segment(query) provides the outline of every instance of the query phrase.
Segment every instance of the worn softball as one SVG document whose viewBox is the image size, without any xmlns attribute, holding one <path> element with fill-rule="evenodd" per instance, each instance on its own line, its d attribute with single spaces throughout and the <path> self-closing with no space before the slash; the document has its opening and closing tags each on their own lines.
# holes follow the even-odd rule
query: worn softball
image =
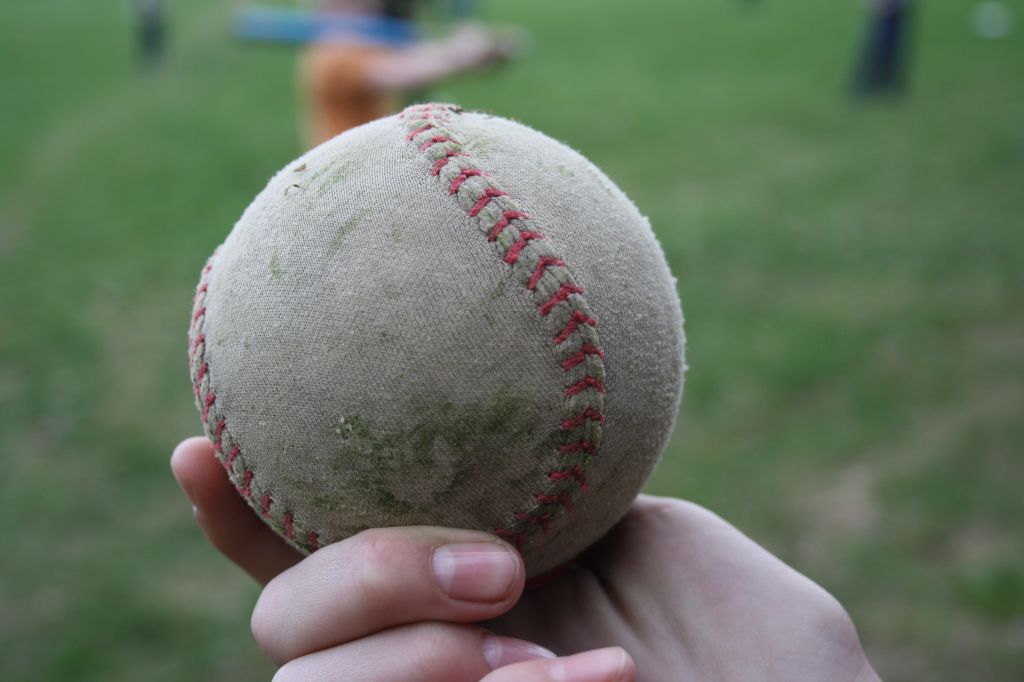
<svg viewBox="0 0 1024 682">
<path fill-rule="evenodd" d="M 563 564 L 599 538 L 623 515 L 655 466 L 671 432 L 682 389 L 684 335 L 675 282 L 645 217 L 604 174 L 575 151 L 519 123 L 449 105 L 426 104 L 354 129 L 314 149 L 278 173 L 250 206 L 202 271 L 190 327 L 190 376 L 204 428 L 239 492 L 277 533 L 306 553 L 374 526 L 436 525 L 487 530 L 517 545 L 532 577 Z"/>
</svg>

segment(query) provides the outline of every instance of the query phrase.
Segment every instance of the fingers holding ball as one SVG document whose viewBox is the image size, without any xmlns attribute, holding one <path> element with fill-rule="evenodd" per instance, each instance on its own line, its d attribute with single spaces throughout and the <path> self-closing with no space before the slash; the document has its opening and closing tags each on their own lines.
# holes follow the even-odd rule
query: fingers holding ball
<svg viewBox="0 0 1024 682">
<path fill-rule="evenodd" d="M 367 531 L 321 550 L 271 581 L 265 588 L 253 612 L 252 627 L 256 639 L 273 660 L 282 663 L 317 650 L 355 640 L 396 626 L 423 621 L 475 622 L 495 617 L 510 609 L 521 596 L 526 574 L 520 555 L 507 544 L 485 533 L 427 527 L 379 529 Z"/>
</svg>

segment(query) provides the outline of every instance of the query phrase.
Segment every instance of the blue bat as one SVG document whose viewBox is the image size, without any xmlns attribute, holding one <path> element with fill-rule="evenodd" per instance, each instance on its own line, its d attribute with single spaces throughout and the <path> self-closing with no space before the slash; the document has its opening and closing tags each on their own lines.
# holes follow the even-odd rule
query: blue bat
<svg viewBox="0 0 1024 682">
<path fill-rule="evenodd" d="M 328 40 L 356 40 L 392 46 L 406 45 L 418 39 L 419 35 L 413 22 L 401 19 L 373 16 L 348 16 L 339 14 L 311 12 L 281 8 L 250 7 L 239 10 L 235 15 L 234 28 L 236 36 L 249 40 L 299 44 Z"/>
</svg>

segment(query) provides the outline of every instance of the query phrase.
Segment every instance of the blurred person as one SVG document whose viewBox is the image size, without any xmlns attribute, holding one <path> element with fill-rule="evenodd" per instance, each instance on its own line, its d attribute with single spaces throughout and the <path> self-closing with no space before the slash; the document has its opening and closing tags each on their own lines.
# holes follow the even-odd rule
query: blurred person
<svg viewBox="0 0 1024 682">
<path fill-rule="evenodd" d="M 144 66 L 153 67 L 161 61 L 164 51 L 166 32 L 164 13 L 163 0 L 134 0 L 137 24 L 137 47 L 140 61 Z"/>
<path fill-rule="evenodd" d="M 858 97 L 901 92 L 906 88 L 909 37 L 912 12 L 912 0 L 866 0 L 870 14 L 868 30 L 853 82 L 853 91 Z"/>
<path fill-rule="evenodd" d="M 438 39 L 422 40 L 400 48 L 347 38 L 343 41 L 321 40 L 310 45 L 302 55 L 300 76 L 309 107 L 306 135 L 309 146 L 314 146 L 348 129 L 392 113 L 400 108 L 402 95 L 425 89 L 441 79 L 508 60 L 518 52 L 517 41 L 509 35 L 487 29 L 468 21 L 461 21 L 447 36 Z M 412 0 L 327 0 L 320 5 L 324 11 L 358 17 L 376 16 L 397 19 L 412 20 L 416 2 Z"/>
<path fill-rule="evenodd" d="M 485 532 L 433 527 L 371 529 L 303 557 L 262 522 L 235 490 L 206 437 L 181 442 L 171 457 L 172 471 L 192 505 L 196 521 L 216 548 L 265 586 L 252 614 L 252 631 L 259 644 L 280 668 L 274 679 L 279 682 L 310 680 L 418 680 L 424 682 L 639 682 L 750 680 L 797 682 L 879 682 L 848 614 L 828 592 L 778 559 L 709 510 L 681 500 L 640 496 L 617 526 L 567 568 L 526 585 L 522 558 L 511 546 Z"/>
</svg>

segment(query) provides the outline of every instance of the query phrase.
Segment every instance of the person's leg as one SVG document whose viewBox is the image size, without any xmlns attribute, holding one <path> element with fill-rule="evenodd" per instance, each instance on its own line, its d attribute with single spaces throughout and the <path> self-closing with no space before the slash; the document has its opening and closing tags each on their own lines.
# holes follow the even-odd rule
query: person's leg
<svg viewBox="0 0 1024 682">
<path fill-rule="evenodd" d="M 136 7 L 138 26 L 138 35 L 137 33 L 139 59 L 144 66 L 154 66 L 159 62 L 163 54 L 166 30 L 162 2 L 158 0 L 136 0 Z"/>
<path fill-rule="evenodd" d="M 853 89 L 855 94 L 864 96 L 873 94 L 878 90 L 882 67 L 881 57 L 884 29 L 884 16 L 877 12 L 873 12 L 870 18 L 866 34 L 853 81 Z"/>
<path fill-rule="evenodd" d="M 907 89 L 909 80 L 908 76 L 911 58 L 912 23 L 913 9 L 910 2 L 902 4 L 898 10 L 894 29 L 895 35 L 894 61 L 892 67 L 892 90 L 899 92 L 903 92 Z"/>
<path fill-rule="evenodd" d="M 148 17 L 142 28 L 142 47 L 143 59 L 147 65 L 154 65 L 160 60 L 162 53 L 164 34 L 162 22 L 157 18 Z"/>
<path fill-rule="evenodd" d="M 899 55 L 899 35 L 900 19 L 899 10 L 893 10 L 886 13 L 880 23 L 879 42 L 878 46 L 876 91 L 881 92 L 892 90 L 894 86 L 895 70 Z"/>
</svg>

